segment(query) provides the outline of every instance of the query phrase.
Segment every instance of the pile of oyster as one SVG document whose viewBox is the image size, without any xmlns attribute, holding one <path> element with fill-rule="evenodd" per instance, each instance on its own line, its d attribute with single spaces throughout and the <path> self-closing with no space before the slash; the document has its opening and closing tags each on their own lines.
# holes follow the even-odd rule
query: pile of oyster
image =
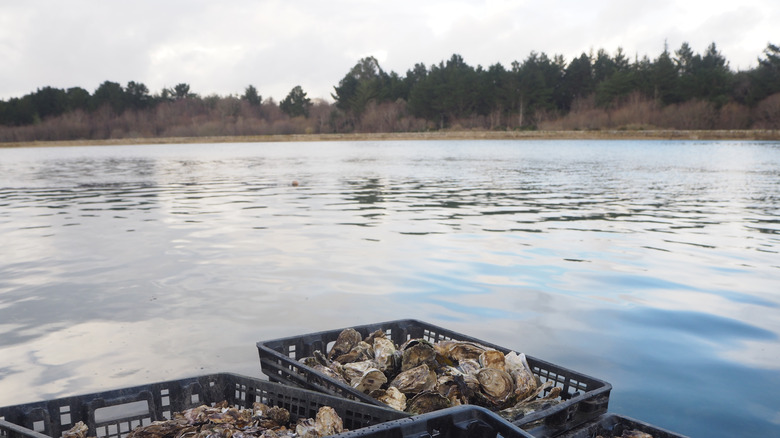
<svg viewBox="0 0 780 438">
<path fill-rule="evenodd" d="M 228 402 L 224 401 L 213 406 L 202 405 L 174 414 L 171 420 L 153 422 L 145 426 L 140 426 L 132 430 L 125 438 L 280 438 L 284 437 L 315 438 L 336 434 L 344 431 L 342 420 L 333 408 L 325 405 L 319 409 L 315 418 L 300 419 L 294 424 L 290 424 L 290 414 L 286 409 L 279 407 L 270 407 L 262 403 L 254 403 L 252 410 L 228 406 Z M 79 421 L 74 427 L 64 434 L 62 438 L 86 438 L 88 427 Z"/>
<path fill-rule="evenodd" d="M 552 382 L 541 383 L 528 366 L 525 355 L 512 352 L 506 354 L 473 342 L 448 340 L 432 343 L 423 339 L 411 339 L 398 346 L 380 330 L 372 333 L 364 339 L 355 329 L 342 330 L 329 352 L 314 351 L 311 357 L 300 358 L 300 362 L 393 408 L 416 415 L 462 404 L 476 404 L 498 412 L 506 418 L 513 419 L 558 402 L 560 387 L 552 387 Z M 538 396 L 546 390 L 550 390 L 542 397 Z"/>
</svg>

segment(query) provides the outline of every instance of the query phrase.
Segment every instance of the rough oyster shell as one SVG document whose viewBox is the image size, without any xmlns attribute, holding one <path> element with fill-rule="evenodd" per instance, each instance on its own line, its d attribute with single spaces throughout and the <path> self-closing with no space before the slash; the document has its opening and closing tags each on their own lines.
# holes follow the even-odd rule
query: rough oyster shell
<svg viewBox="0 0 780 438">
<path fill-rule="evenodd" d="M 344 364 L 352 362 L 368 360 L 373 358 L 374 354 L 372 346 L 366 342 L 360 341 L 347 353 L 337 356 L 334 360 L 340 363 Z"/>
<path fill-rule="evenodd" d="M 369 368 L 361 377 L 351 380 L 351 385 L 356 389 L 364 393 L 369 393 L 378 389 L 387 382 L 387 378 L 383 372 L 375 368 Z"/>
<path fill-rule="evenodd" d="M 437 378 L 435 372 L 429 368 L 427 364 L 423 364 L 409 370 L 402 372 L 391 381 L 390 386 L 398 388 L 402 392 L 409 394 L 416 394 L 427 390 L 431 390 L 435 388 L 437 382 Z"/>
<path fill-rule="evenodd" d="M 465 359 L 470 359 L 477 360 L 484 351 L 489 350 L 489 348 L 476 343 L 465 341 L 448 340 L 438 342 L 435 347 L 438 354 L 454 361 L 459 362 Z"/>
<path fill-rule="evenodd" d="M 417 415 L 446 408 L 451 406 L 451 403 L 449 399 L 438 392 L 434 391 L 425 391 L 416 395 L 408 402 L 406 411 L 414 415 Z"/>
<path fill-rule="evenodd" d="M 495 350 L 487 350 L 480 354 L 478 361 L 481 366 L 485 368 L 493 368 L 501 370 L 506 371 L 505 360 L 505 356 L 502 352 Z"/>
<path fill-rule="evenodd" d="M 340 333 L 332 347 L 328 355 L 330 359 L 347 353 L 353 349 L 358 343 L 362 341 L 362 335 L 353 328 L 347 328 Z"/>
<path fill-rule="evenodd" d="M 313 368 L 317 371 L 325 375 L 345 384 L 349 384 L 342 375 L 342 374 L 332 369 L 332 368 L 318 364 Z"/>
<path fill-rule="evenodd" d="M 377 364 L 371 360 L 366 361 L 354 362 L 345 364 L 341 367 L 343 378 L 349 382 L 352 382 L 353 380 L 361 378 L 368 370 L 377 368 Z"/>
<path fill-rule="evenodd" d="M 514 394 L 514 382 L 510 374 L 504 371 L 493 368 L 483 368 L 475 374 L 479 382 L 482 393 L 493 406 L 501 406 L 507 403 Z"/>
<path fill-rule="evenodd" d="M 316 414 L 315 423 L 315 429 L 321 437 L 333 435 L 343 432 L 343 421 L 333 408 L 329 406 L 321 406 Z"/>
<path fill-rule="evenodd" d="M 377 364 L 377 368 L 384 372 L 392 372 L 395 368 L 395 355 L 397 350 L 393 341 L 384 337 L 375 337 L 373 341 L 374 360 Z"/>
<path fill-rule="evenodd" d="M 505 355 L 505 361 L 507 370 L 513 378 L 515 385 L 515 394 L 517 400 L 525 399 L 535 392 L 539 385 L 529 366 L 523 353 L 518 354 L 513 351 Z"/>
<path fill-rule="evenodd" d="M 402 411 L 406 410 L 407 399 L 406 395 L 397 388 L 392 386 L 385 389 L 379 389 L 370 393 L 370 396 L 379 401 L 392 408 Z"/>
<path fill-rule="evenodd" d="M 418 342 L 411 343 L 407 343 L 402 350 L 401 371 L 405 371 L 416 367 L 424 363 L 427 364 L 434 364 L 436 357 L 436 352 L 432 344 L 426 341 L 418 340 Z"/>
</svg>

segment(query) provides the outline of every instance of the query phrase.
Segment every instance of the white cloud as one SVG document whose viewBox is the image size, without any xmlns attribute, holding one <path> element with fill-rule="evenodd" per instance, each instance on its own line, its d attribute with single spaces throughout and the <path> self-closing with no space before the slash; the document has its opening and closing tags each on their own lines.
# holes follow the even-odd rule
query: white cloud
<svg viewBox="0 0 780 438">
<path fill-rule="evenodd" d="M 619 46 L 629 55 L 657 57 L 666 41 L 672 51 L 686 41 L 699 53 L 714 41 L 734 68 L 751 69 L 767 43 L 776 37 L 775 25 L 780 19 L 780 8 L 769 0 L 695 2 L 557 1 L 545 2 L 493 0 L 477 1 L 394 2 L 339 0 L 328 2 L 302 1 L 295 2 L 234 0 L 225 2 L 140 0 L 131 4 L 90 0 L 65 2 L 32 0 L 28 2 L 4 2 L 0 7 L 0 53 L 5 65 L 0 71 L 0 98 L 20 96 L 46 85 L 64 88 L 78 85 L 92 91 L 105 79 L 125 84 L 131 80 L 144 82 L 153 92 L 186 81 L 197 94 L 240 94 L 249 83 L 255 85 L 263 96 L 281 99 L 297 84 L 314 97 L 328 97 L 333 87 L 362 56 L 376 56 L 383 68 L 403 74 L 419 62 L 431 65 L 458 53 L 471 65 L 508 64 L 525 59 L 531 51 L 563 55 L 567 59 L 602 48 L 613 54 Z"/>
</svg>

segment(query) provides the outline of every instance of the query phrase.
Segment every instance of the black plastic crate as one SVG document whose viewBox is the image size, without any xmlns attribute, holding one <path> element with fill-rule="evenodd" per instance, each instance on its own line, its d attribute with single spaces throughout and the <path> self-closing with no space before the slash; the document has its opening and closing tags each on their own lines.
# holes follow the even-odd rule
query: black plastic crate
<svg viewBox="0 0 780 438">
<path fill-rule="evenodd" d="M 171 414 L 204 404 L 210 405 L 226 400 L 231 405 L 241 408 L 251 408 L 254 402 L 261 402 L 271 406 L 283 407 L 289 411 L 292 421 L 302 418 L 314 418 L 320 406 L 329 406 L 335 409 L 344 422 L 344 427 L 350 430 L 381 423 L 404 417 L 403 413 L 384 407 L 380 407 L 249 377 L 226 373 L 221 373 L 63 398 L 0 408 L 0 436 L 11 438 L 59 438 L 79 421 L 83 421 L 89 428 L 88 436 L 111 438 L 121 438 L 137 426 L 171 418 Z"/>
<path fill-rule="evenodd" d="M 625 430 L 638 430 L 649 434 L 656 438 L 687 438 L 686 436 L 660 428 L 656 426 L 631 418 L 611 413 L 603 415 L 596 419 L 577 428 L 563 434 L 559 438 L 594 438 L 598 436 L 621 436 Z"/>
<path fill-rule="evenodd" d="M 457 438 L 532 438 L 532 435 L 509 422 L 483 407 L 465 405 L 445 409 L 429 413 L 388 422 L 340 434 L 338 438 L 434 438 L 438 437 Z"/>
<path fill-rule="evenodd" d="M 561 402 L 546 409 L 533 412 L 512 422 L 538 437 L 554 436 L 595 418 L 607 411 L 611 385 L 606 382 L 548 362 L 526 355 L 529 366 L 542 382 L 551 381 L 561 389 Z M 299 362 L 301 358 L 311 356 L 315 350 L 326 352 L 343 329 L 328 331 L 259 342 L 257 346 L 262 370 L 271 380 L 381 406 L 382 403 Z M 382 330 L 398 345 L 411 338 L 422 338 L 432 342 L 447 340 L 471 341 L 507 353 L 512 350 L 465 335 L 417 320 L 399 320 L 351 327 L 364 337 L 377 330 Z"/>
</svg>

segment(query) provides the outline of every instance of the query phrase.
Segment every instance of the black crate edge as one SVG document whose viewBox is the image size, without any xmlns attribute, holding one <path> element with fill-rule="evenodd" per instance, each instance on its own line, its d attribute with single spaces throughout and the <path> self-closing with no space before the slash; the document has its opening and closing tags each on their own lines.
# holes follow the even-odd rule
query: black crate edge
<svg viewBox="0 0 780 438">
<path fill-rule="evenodd" d="M 563 401 L 552 407 L 526 415 L 511 422 L 541 438 L 555 436 L 597 417 L 607 411 L 611 384 L 531 356 L 525 356 L 534 373 L 544 381 L 552 380 L 562 388 Z M 311 355 L 314 350 L 326 351 L 329 346 L 343 329 L 339 329 L 256 342 L 262 370 L 271 380 L 364 402 L 374 405 L 382 405 L 378 401 L 299 362 L 299 358 Z M 433 342 L 451 339 L 474 342 L 506 353 L 513 350 L 411 318 L 349 327 L 357 330 L 364 337 L 375 330 L 384 330 L 398 345 L 411 338 L 423 338 Z"/>
<path fill-rule="evenodd" d="M 650 434 L 655 438 L 687 438 L 689 437 L 653 425 L 633 418 L 612 413 L 608 413 L 603 415 L 592 421 L 582 425 L 559 436 L 558 438 L 594 438 L 600 434 L 617 432 L 618 434 L 622 434 L 624 430 L 632 429 L 641 431 Z"/>
<path fill-rule="evenodd" d="M 169 418 L 172 413 L 203 404 L 212 404 L 226 400 L 233 406 L 251 408 L 255 401 L 287 408 L 294 422 L 297 418 L 313 418 L 320 406 L 332 406 L 344 421 L 345 428 L 356 429 L 405 417 L 404 413 L 385 407 L 369 405 L 355 401 L 232 373 L 218 373 L 75 396 L 11 406 L 0 407 L 0 431 L 5 431 L 1 425 L 9 423 L 17 426 L 7 429 L 9 438 L 58 438 L 80 420 L 89 427 L 88 436 L 98 436 L 104 438 L 121 438 L 138 425 Z"/>
<path fill-rule="evenodd" d="M 428 438 L 432 437 L 465 438 L 471 437 L 492 438 L 500 436 L 506 438 L 534 438 L 531 434 L 521 429 L 485 408 L 471 405 L 462 405 L 424 414 L 388 422 L 340 434 L 338 438 Z"/>
</svg>

